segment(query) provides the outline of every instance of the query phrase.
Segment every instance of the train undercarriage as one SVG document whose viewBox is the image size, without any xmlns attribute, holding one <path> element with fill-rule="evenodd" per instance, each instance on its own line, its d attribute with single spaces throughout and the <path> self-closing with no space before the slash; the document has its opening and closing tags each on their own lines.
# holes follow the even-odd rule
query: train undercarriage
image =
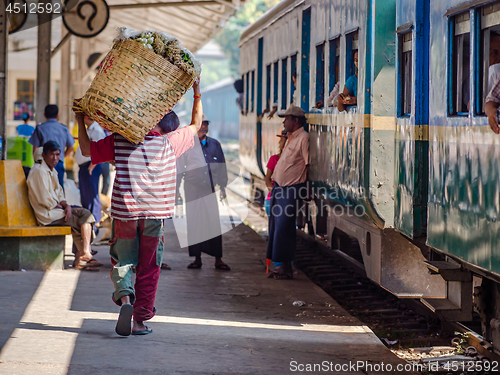
<svg viewBox="0 0 500 375">
<path fill-rule="evenodd" d="M 329 248 L 341 251 L 363 266 L 367 277 L 400 299 L 417 299 L 444 322 L 463 322 L 465 326 L 474 319 L 480 319 L 483 339 L 482 345 L 500 355 L 500 287 L 500 281 L 487 271 L 426 245 L 424 237 L 411 239 L 394 229 L 390 228 L 381 229 L 365 219 L 354 214 L 353 209 L 334 202 L 326 203 L 320 200 L 305 202 L 297 221 L 298 227 L 318 240 L 326 240 Z M 253 175 L 251 181 L 253 203 L 263 207 L 265 196 L 265 181 Z M 352 245 L 353 239 L 359 248 L 356 254 L 352 254 Z"/>
</svg>

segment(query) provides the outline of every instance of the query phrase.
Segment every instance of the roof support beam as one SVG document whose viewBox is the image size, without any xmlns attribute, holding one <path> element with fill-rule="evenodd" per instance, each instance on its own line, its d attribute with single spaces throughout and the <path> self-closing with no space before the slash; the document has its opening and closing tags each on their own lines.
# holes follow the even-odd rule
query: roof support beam
<svg viewBox="0 0 500 375">
<path fill-rule="evenodd" d="M 231 2 L 230 2 L 223 0 L 215 0 L 216 2 L 225 6 L 228 6 L 234 9 L 238 9 L 238 7 Z"/>
<path fill-rule="evenodd" d="M 207 5 L 222 4 L 234 7 L 233 4 L 224 0 L 204 0 L 198 1 L 192 0 L 194 1 L 172 1 L 168 2 L 146 3 L 120 4 L 113 5 L 109 5 L 110 10 L 128 9 L 143 8 L 150 8 L 167 7 L 174 6 L 172 7 L 187 6 L 198 6 Z"/>
<path fill-rule="evenodd" d="M 8 27 L 6 7 L 0 7 L 0 133 L 2 150 L 0 156 L 0 160 L 7 160 L 7 125 L 6 118 L 7 76 L 7 66 L 8 58 L 7 60 L 8 50 Z"/>
<path fill-rule="evenodd" d="M 202 19 L 209 22 L 216 24 L 221 21 L 218 20 L 215 20 L 210 18 L 188 10 L 180 8 L 177 8 L 181 11 L 185 13 Z M 211 27 L 210 29 L 212 29 Z"/>
<path fill-rule="evenodd" d="M 72 35 L 70 32 L 66 32 L 66 33 L 59 43 L 58 44 L 52 51 L 51 54 L 51 58 L 69 41 Z M 65 27 L 64 30 L 66 30 Z"/>
<path fill-rule="evenodd" d="M 180 29 L 176 27 L 170 27 L 167 31 L 171 36 L 178 37 L 181 41 L 188 40 L 194 43 L 198 43 L 199 39 L 193 34 L 187 33 L 185 29 Z M 120 23 L 110 23 L 109 27 L 115 28 L 124 24 L 131 23 L 136 19 L 136 15 L 126 11 L 120 15 Z M 143 27 L 143 29 L 156 30 L 162 30 L 166 26 L 152 19 L 145 17 L 144 21 L 147 26 Z M 203 37 L 205 34 L 203 32 Z"/>
<path fill-rule="evenodd" d="M 180 19 L 187 22 L 192 22 L 192 20 L 186 18 L 179 15 L 173 13 L 169 13 L 170 16 L 176 18 Z M 196 24 L 195 28 L 196 27 L 200 28 L 210 31 L 213 29 L 211 28 L 200 24 Z M 179 10 L 183 11 L 180 9 L 179 9 Z M 216 21 L 211 21 L 214 22 Z"/>
<path fill-rule="evenodd" d="M 51 74 L 51 23 L 52 15 L 49 13 L 38 13 L 38 25 L 37 64 L 36 84 L 35 101 L 35 108 L 36 122 L 41 123 L 45 121 L 44 114 L 45 106 L 50 103 L 50 92 L 51 82 L 50 78 Z M 45 5 L 49 0 L 41 0 L 40 3 L 44 2 Z"/>
<path fill-rule="evenodd" d="M 205 10 L 218 15 L 218 17 L 225 19 L 226 21 L 229 20 L 229 17 L 225 15 L 225 13 L 224 12 L 220 12 L 214 9 L 207 8 L 206 6 L 201 7 Z"/>
</svg>

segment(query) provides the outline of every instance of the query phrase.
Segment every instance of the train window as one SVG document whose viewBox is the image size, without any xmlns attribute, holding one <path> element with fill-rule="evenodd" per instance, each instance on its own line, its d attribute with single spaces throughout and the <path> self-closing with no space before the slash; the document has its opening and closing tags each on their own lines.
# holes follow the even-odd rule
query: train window
<svg viewBox="0 0 500 375">
<path fill-rule="evenodd" d="M 245 104 L 245 109 L 247 114 L 249 110 L 249 95 L 250 77 L 250 72 L 247 72 L 246 77 L 245 84 L 246 82 L 246 92 L 245 99 L 246 97 Z"/>
<path fill-rule="evenodd" d="M 399 82 L 400 94 L 399 101 L 400 110 L 399 112 L 400 116 L 407 116 L 411 114 L 412 94 L 412 31 L 399 35 L 399 48 L 400 52 L 399 75 Z"/>
<path fill-rule="evenodd" d="M 337 106 L 339 112 L 357 107 L 358 97 L 358 53 L 358 32 L 356 31 L 345 35 L 346 50 L 345 60 L 346 58 L 345 67 L 345 81 L 343 90 L 340 90 L 339 98 Z"/>
<path fill-rule="evenodd" d="M 449 101 L 448 106 L 450 115 L 467 115 L 469 107 L 470 97 L 469 91 L 470 83 L 470 14 L 467 12 L 458 15 L 453 18 L 450 23 L 450 44 L 451 52 L 449 56 L 451 57 L 450 66 L 451 70 L 449 75 L 450 83 L 449 87 L 451 91 L 449 94 Z"/>
<path fill-rule="evenodd" d="M 325 57 L 324 59 L 325 51 L 325 43 L 320 43 L 322 44 L 316 46 L 316 102 L 324 101 L 325 76 Z"/>
<path fill-rule="evenodd" d="M 357 69 L 354 63 L 354 55 L 356 51 L 357 53 L 358 47 L 358 31 L 356 31 L 346 35 L 346 79 L 355 74 L 357 74 Z"/>
<path fill-rule="evenodd" d="M 271 64 L 268 64 L 266 68 L 266 93 L 266 109 L 270 109 L 272 103 L 270 102 L 271 100 Z"/>
<path fill-rule="evenodd" d="M 279 76 L 279 61 L 276 61 L 273 65 L 273 105 L 278 103 L 278 94 L 279 80 L 278 82 Z"/>
<path fill-rule="evenodd" d="M 340 38 L 336 38 L 329 41 L 329 92 L 331 92 L 339 78 L 339 66 L 338 61 L 339 63 L 340 49 Z"/>
<path fill-rule="evenodd" d="M 255 71 L 252 71 L 251 74 L 251 112 L 254 112 L 255 96 Z"/>
<path fill-rule="evenodd" d="M 281 95 L 281 108 L 286 110 L 287 106 L 287 82 L 288 84 L 287 70 L 288 58 L 283 58 L 281 62 L 282 70 L 282 77 L 281 84 L 282 88 Z"/>
<path fill-rule="evenodd" d="M 500 79 L 500 2 L 487 5 L 481 8 L 478 13 L 481 19 L 480 23 L 481 27 L 481 39 L 477 49 L 483 52 L 477 54 L 478 61 L 476 61 L 476 65 L 479 69 L 475 70 L 475 81 L 476 85 L 475 90 L 475 97 L 480 99 L 475 101 L 475 114 L 484 115 L 484 102 L 494 83 Z"/>
<path fill-rule="evenodd" d="M 299 100 L 298 97 L 298 93 L 296 92 L 297 86 L 297 54 L 295 54 L 291 56 L 291 78 L 290 87 L 291 103 L 295 106 L 300 106 Z"/>
</svg>

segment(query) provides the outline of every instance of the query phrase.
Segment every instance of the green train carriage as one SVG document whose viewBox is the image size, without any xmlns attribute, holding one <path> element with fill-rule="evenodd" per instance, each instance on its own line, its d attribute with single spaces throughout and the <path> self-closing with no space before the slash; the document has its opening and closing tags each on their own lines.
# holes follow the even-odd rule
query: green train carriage
<svg viewBox="0 0 500 375">
<path fill-rule="evenodd" d="M 310 232 L 327 236 L 331 248 L 346 251 L 352 237 L 358 240 L 359 253 L 368 277 L 401 298 L 418 298 L 444 320 L 469 321 L 474 311 L 481 316 L 484 337 L 500 350 L 500 338 L 495 328 L 499 325 L 497 282 L 500 278 L 499 239 L 500 190 L 497 137 L 489 129 L 483 106 L 488 84 L 487 76 L 490 33 L 500 28 L 500 1 L 396 0 L 316 1 L 283 1 L 264 15 L 241 36 L 241 73 L 245 82 L 245 114 L 240 117 L 240 162 L 251 175 L 255 200 L 263 202 L 265 167 L 270 156 L 278 151 L 276 136 L 281 130 L 281 120 L 275 116 L 269 120 L 266 109 L 285 110 L 293 100 L 307 112 L 309 126 L 311 161 L 310 178 L 315 188 L 315 199 L 308 203 L 311 215 Z M 334 107 L 313 108 L 319 100 L 324 102 L 338 81 L 342 90 L 347 78 L 354 73 L 353 55 L 357 50 L 359 60 L 357 105 L 341 113 Z M 296 87 L 291 76 L 297 75 Z"/>
</svg>

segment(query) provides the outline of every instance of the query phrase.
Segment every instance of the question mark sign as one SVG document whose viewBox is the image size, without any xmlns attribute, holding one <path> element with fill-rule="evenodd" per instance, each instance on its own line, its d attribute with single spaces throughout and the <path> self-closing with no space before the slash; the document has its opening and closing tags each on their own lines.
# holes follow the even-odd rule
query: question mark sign
<svg viewBox="0 0 500 375">
<path fill-rule="evenodd" d="M 89 18 L 87 22 L 87 26 L 90 31 L 93 31 L 93 28 L 91 24 L 97 13 L 97 9 L 96 5 L 92 2 L 88 0 L 84 0 L 78 4 L 77 11 L 78 16 L 83 20 L 85 19 L 85 16 L 81 13 L 83 6 L 87 5 L 87 4 L 91 6 L 93 10 L 93 12 Z"/>
</svg>

